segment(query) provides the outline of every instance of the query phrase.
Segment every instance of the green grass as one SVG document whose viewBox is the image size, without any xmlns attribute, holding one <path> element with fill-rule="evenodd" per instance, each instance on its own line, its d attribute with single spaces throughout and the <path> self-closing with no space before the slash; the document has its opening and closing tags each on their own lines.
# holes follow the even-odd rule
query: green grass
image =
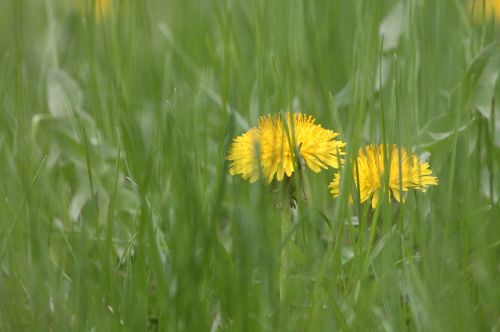
<svg viewBox="0 0 500 332">
<path fill-rule="evenodd" d="M 499 31 L 491 21 L 475 25 L 462 0 L 362 0 L 227 0 L 115 1 L 114 13 L 100 20 L 78 13 L 68 0 L 5 0 L 0 7 L 0 331 L 278 331 L 494 331 L 500 329 L 500 127 L 498 75 L 500 71 Z M 349 158 L 361 145 L 385 142 L 399 144 L 427 158 L 440 184 L 424 194 L 410 192 L 402 206 L 385 202 L 373 213 L 367 204 L 349 204 L 347 190 L 334 200 L 326 189 L 334 171 L 307 172 L 308 201 L 299 200 L 293 236 L 281 236 L 282 213 L 275 206 L 269 186 L 262 181 L 252 184 L 229 175 L 225 156 L 232 139 L 257 123 L 258 115 L 294 110 L 313 115 L 324 127 L 342 131 Z M 286 248 L 289 259 L 285 281 L 280 278 L 281 249 Z"/>
</svg>

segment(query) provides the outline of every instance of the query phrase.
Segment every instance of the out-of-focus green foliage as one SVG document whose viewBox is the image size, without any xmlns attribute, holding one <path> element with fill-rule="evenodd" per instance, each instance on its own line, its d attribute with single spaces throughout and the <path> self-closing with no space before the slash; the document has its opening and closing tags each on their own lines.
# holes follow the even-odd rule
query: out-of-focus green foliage
<svg viewBox="0 0 500 332">
<path fill-rule="evenodd" d="M 0 6 L 0 331 L 65 331 L 69 330 L 122 331 L 337 331 L 391 330 L 400 331 L 467 331 L 500 329 L 500 223 L 499 188 L 500 150 L 499 78 L 499 31 L 491 20 L 472 19 L 463 0 L 316 0 L 187 0 L 113 1 L 110 13 L 96 18 L 90 1 L 85 12 L 78 11 L 71 0 L 3 0 Z M 327 188 L 334 172 L 306 173 L 307 202 L 297 196 L 296 224 L 291 227 L 294 236 L 281 238 L 282 213 L 275 207 L 276 195 L 265 182 L 250 183 L 229 175 L 225 156 L 232 138 L 255 125 L 259 115 L 297 110 L 314 116 L 323 127 L 341 131 L 347 144 L 347 160 L 365 143 L 396 143 L 428 160 L 440 184 L 424 194 L 410 192 L 401 206 L 384 202 L 374 213 L 367 204 L 348 204 L 352 180 L 344 181 L 340 198 L 333 199 Z M 280 279 L 280 252 L 285 246 L 289 254 L 286 283 Z"/>
</svg>

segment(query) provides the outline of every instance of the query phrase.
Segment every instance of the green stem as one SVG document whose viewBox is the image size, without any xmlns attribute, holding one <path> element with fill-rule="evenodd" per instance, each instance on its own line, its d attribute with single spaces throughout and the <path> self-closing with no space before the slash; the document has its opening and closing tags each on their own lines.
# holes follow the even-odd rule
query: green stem
<svg viewBox="0 0 500 332">
<path fill-rule="evenodd" d="M 279 276 L 280 306 L 280 326 L 286 330 L 286 325 L 288 321 L 288 283 L 291 267 L 291 263 L 290 256 L 293 243 L 293 226 L 295 222 L 296 210 L 292 207 L 283 210 L 281 216 L 281 241 L 280 264 Z"/>
</svg>

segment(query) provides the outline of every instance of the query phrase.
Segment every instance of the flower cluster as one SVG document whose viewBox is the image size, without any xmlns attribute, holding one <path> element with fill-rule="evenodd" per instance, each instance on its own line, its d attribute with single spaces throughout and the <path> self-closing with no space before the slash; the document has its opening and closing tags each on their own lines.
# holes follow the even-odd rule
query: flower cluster
<svg viewBox="0 0 500 332">
<path fill-rule="evenodd" d="M 498 22 L 500 22 L 500 0 L 468 0 L 467 8 L 472 18 L 475 23 L 488 22 L 492 19 L 494 19 Z"/>
<path fill-rule="evenodd" d="M 371 198 L 372 209 L 376 207 L 384 190 L 384 185 L 385 165 L 388 165 L 387 183 L 386 192 L 388 200 L 390 201 L 391 194 L 397 202 L 401 202 L 401 193 L 407 192 L 411 188 L 424 192 L 431 185 L 437 185 L 437 178 L 433 176 L 428 163 L 419 161 L 416 155 L 411 155 L 403 148 L 399 148 L 395 145 L 391 146 L 375 145 L 369 145 L 364 148 L 360 148 L 356 160 L 356 165 L 353 165 L 353 181 L 359 191 L 359 198 L 362 203 Z M 340 193 L 340 184 L 341 178 L 340 173 L 336 173 L 329 187 L 334 197 L 338 197 Z"/>
<path fill-rule="evenodd" d="M 287 113 L 285 122 L 279 113 L 274 116 L 264 116 L 259 119 L 258 126 L 235 138 L 228 155 L 227 159 L 231 161 L 230 170 L 231 175 L 239 174 L 245 179 L 255 182 L 262 174 L 269 184 L 274 178 L 281 182 L 285 176 L 291 177 L 295 169 L 295 161 L 293 157 L 295 154 L 302 159 L 310 169 L 316 172 L 329 167 L 338 168 L 340 156 L 344 154 L 343 148 L 345 143 L 336 139 L 338 134 L 330 130 L 325 129 L 315 123 L 315 119 L 310 116 L 298 113 L 293 114 L 293 122 L 291 114 Z"/>
<path fill-rule="evenodd" d="M 94 16 L 95 16 L 97 20 L 103 19 L 104 17 L 108 16 L 111 10 L 111 0 L 93 0 L 93 3 L 86 0 L 75 0 L 75 4 L 77 9 L 82 16 L 86 15 L 85 14 L 87 9 L 93 8 L 94 12 Z"/>
<path fill-rule="evenodd" d="M 291 114 L 287 113 L 284 120 L 280 114 L 260 117 L 257 127 L 252 128 L 234 139 L 226 158 L 231 162 L 229 170 L 231 175 L 241 175 L 243 179 L 255 182 L 262 175 L 269 184 L 272 180 L 281 181 L 292 176 L 298 163 L 302 162 L 309 168 L 316 173 L 329 168 L 339 169 L 343 162 L 345 143 L 338 139 L 338 133 L 321 127 L 311 116 L 298 113 Z M 437 178 L 433 176 L 428 163 L 420 161 L 417 156 L 396 145 L 369 145 L 364 148 L 360 148 L 357 157 L 352 160 L 352 175 L 362 203 L 371 200 L 371 208 L 376 208 L 384 192 L 390 202 L 391 196 L 399 203 L 402 199 L 401 194 L 405 193 L 410 189 L 425 192 L 429 186 L 438 184 Z M 331 192 L 335 198 L 340 195 L 341 173 L 337 172 L 329 186 Z"/>
</svg>

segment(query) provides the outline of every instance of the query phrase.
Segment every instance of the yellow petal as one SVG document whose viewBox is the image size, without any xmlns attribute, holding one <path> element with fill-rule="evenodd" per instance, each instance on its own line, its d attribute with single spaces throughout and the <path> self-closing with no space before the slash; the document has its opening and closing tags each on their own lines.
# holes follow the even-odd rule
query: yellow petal
<svg viewBox="0 0 500 332">
<path fill-rule="evenodd" d="M 378 204 L 379 198 L 379 191 L 376 191 L 373 195 L 371 203 L 372 208 L 375 209 Z"/>
</svg>

